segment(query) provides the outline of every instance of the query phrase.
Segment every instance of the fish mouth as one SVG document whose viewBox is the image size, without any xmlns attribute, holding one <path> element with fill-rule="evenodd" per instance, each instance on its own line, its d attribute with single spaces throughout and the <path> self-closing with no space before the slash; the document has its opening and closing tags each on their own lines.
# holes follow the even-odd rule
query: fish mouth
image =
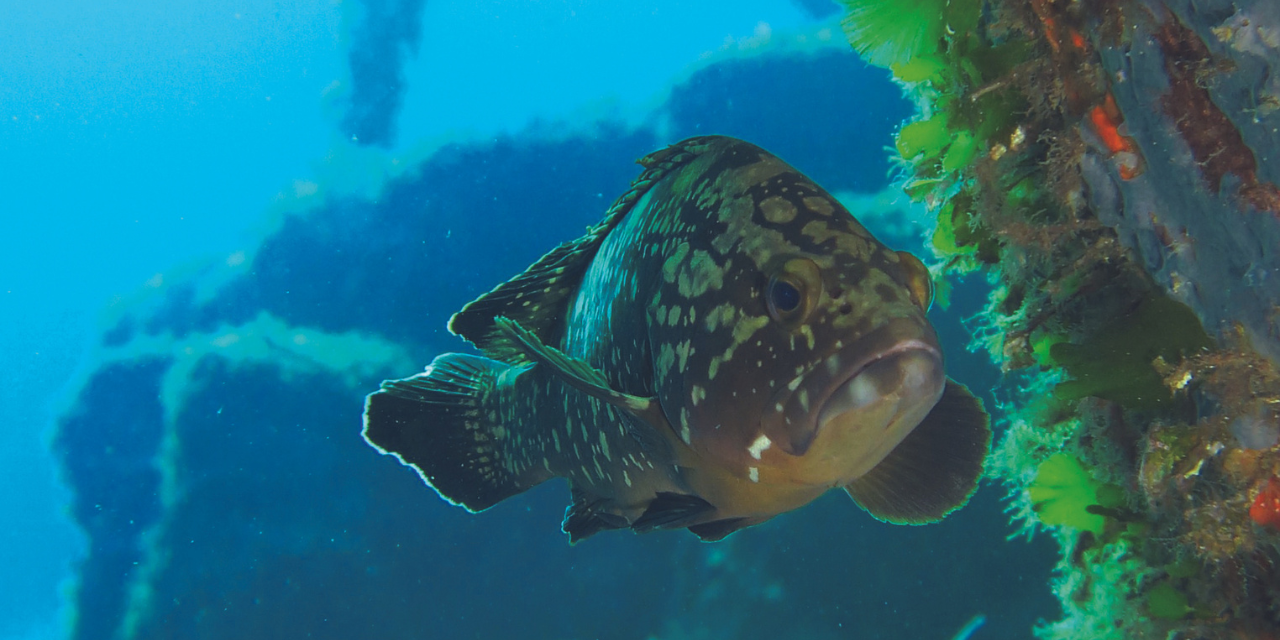
<svg viewBox="0 0 1280 640">
<path fill-rule="evenodd" d="M 943 358 L 930 326 L 899 322 L 879 329 L 825 358 L 795 377 L 776 394 L 772 409 L 762 420 L 762 433 L 782 451 L 793 456 L 804 456 L 821 433 L 836 430 L 859 431 L 858 439 L 874 439 L 901 423 L 903 415 L 927 414 L 940 396 L 945 384 Z"/>
</svg>

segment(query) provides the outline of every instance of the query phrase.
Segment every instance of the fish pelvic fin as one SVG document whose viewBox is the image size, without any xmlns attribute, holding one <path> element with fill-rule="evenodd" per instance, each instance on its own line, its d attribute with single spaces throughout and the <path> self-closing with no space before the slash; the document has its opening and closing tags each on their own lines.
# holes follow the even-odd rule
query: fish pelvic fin
<svg viewBox="0 0 1280 640">
<path fill-rule="evenodd" d="M 494 419 L 502 414 L 500 407 L 503 397 L 499 376 L 515 367 L 482 357 L 452 353 L 439 356 L 421 373 L 406 379 L 384 381 L 379 390 L 366 397 L 363 434 L 366 441 L 383 453 L 395 455 L 402 463 L 413 468 L 445 500 L 474 512 L 482 511 L 549 478 L 551 473 L 540 466 L 518 471 L 518 466 L 504 459 L 501 442 L 511 430 Z"/>
<path fill-rule="evenodd" d="M 625 517 L 618 513 L 611 500 L 596 497 L 572 487 L 572 503 L 566 510 L 561 530 L 570 535 L 570 544 L 574 544 L 601 531 L 627 528 L 630 524 Z"/>
<path fill-rule="evenodd" d="M 869 472 L 844 487 L 857 504 L 879 520 L 896 524 L 926 524 L 938 521 L 967 502 L 977 488 L 991 440 L 989 417 L 978 400 L 964 386 L 949 380 L 942 397 L 925 419 L 883 460 Z"/>
<path fill-rule="evenodd" d="M 628 412 L 654 427 L 670 428 L 657 397 L 642 397 L 622 392 L 612 388 L 603 373 L 586 362 L 569 356 L 554 347 L 546 345 L 534 333 L 523 328 L 517 321 L 504 317 L 495 318 L 495 324 L 509 342 L 516 345 L 533 362 L 551 369 L 568 384 L 579 391 Z"/>
</svg>

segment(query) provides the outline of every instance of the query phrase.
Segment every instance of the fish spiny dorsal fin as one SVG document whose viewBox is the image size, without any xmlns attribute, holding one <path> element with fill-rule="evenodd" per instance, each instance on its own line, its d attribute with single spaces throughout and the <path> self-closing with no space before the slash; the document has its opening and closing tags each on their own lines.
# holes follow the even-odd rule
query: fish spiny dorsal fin
<svg viewBox="0 0 1280 640">
<path fill-rule="evenodd" d="M 991 440 L 989 417 L 978 400 L 962 385 L 948 380 L 943 396 L 928 415 L 888 456 L 869 472 L 846 486 L 846 490 L 857 503 L 877 519 L 896 524 L 925 524 L 937 521 L 965 504 L 976 490 Z"/>
<path fill-rule="evenodd" d="M 614 202 L 601 222 L 589 228 L 584 236 L 556 247 L 523 272 L 468 304 L 451 318 L 449 328 L 451 332 L 469 341 L 489 357 L 518 365 L 528 361 L 525 351 L 509 341 L 507 335 L 497 329 L 495 319 L 501 316 L 511 318 L 547 344 L 559 345 L 564 332 L 564 320 L 569 314 L 569 306 L 586 270 L 590 265 L 604 239 L 654 184 L 704 151 L 713 137 L 702 137 L 687 140 L 650 154 L 639 160 L 644 170 L 627 191 Z"/>
</svg>

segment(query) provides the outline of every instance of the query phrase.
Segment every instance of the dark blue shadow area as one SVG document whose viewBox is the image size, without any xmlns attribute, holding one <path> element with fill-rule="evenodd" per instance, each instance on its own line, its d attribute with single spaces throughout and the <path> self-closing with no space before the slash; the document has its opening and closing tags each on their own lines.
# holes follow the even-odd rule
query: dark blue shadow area
<svg viewBox="0 0 1280 640">
<path fill-rule="evenodd" d="M 89 539 L 89 556 L 80 564 L 76 603 L 75 637 L 95 637 L 104 629 L 117 629 L 125 613 L 126 584 L 134 575 L 141 557 L 140 535 L 162 515 L 159 498 L 160 474 L 154 463 L 163 430 L 163 411 L 160 403 L 161 379 L 171 362 L 164 358 L 150 358 L 124 363 L 110 364 L 97 371 L 83 388 L 73 408 L 59 423 L 54 448 L 59 454 L 67 482 L 75 488 L 72 514 Z"/>
<path fill-rule="evenodd" d="M 348 57 L 348 66 L 352 85 L 347 108 L 340 125 L 341 131 L 358 144 L 388 146 L 394 142 L 396 121 L 402 101 L 405 85 L 403 66 L 407 58 L 416 52 L 420 41 L 424 0 L 361 0 L 357 3 L 362 14 L 353 32 Z"/>
<path fill-rule="evenodd" d="M 332 430 L 333 416 L 358 416 L 362 399 L 326 376 L 285 375 L 272 365 L 231 365 L 219 357 L 206 357 L 193 374 L 187 403 L 176 419 L 177 437 L 184 445 L 172 471 L 185 491 L 168 513 L 158 547 L 166 553 L 165 569 L 150 582 L 156 593 L 182 596 L 161 599 L 137 637 L 173 638 L 302 637 L 316 638 L 515 637 L 617 637 L 619 631 L 652 628 L 655 610 L 634 606 L 633 593 L 652 593 L 651 607 L 666 608 L 666 576 L 679 569 L 670 560 L 677 545 L 696 543 L 671 536 L 615 537 L 570 548 L 556 526 L 568 494 L 562 483 L 552 483 L 516 503 L 505 504 L 477 517 L 447 505 L 422 485 L 416 475 L 364 445 L 355 430 Z"/>
</svg>

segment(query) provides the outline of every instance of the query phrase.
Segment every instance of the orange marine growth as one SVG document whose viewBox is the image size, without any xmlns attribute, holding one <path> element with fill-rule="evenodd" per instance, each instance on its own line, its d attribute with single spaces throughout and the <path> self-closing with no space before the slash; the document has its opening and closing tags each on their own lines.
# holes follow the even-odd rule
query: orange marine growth
<svg viewBox="0 0 1280 640">
<path fill-rule="evenodd" d="M 1259 524 L 1280 530 L 1280 483 L 1274 475 L 1268 480 L 1251 505 L 1249 513 L 1251 518 Z"/>
<path fill-rule="evenodd" d="M 1133 139 L 1120 133 L 1119 126 L 1125 121 L 1109 91 L 1105 97 L 1103 104 L 1092 107 L 1087 114 L 1093 130 L 1107 148 L 1118 167 L 1121 178 L 1125 180 L 1131 180 L 1142 174 L 1144 170 L 1141 155 Z"/>
</svg>

